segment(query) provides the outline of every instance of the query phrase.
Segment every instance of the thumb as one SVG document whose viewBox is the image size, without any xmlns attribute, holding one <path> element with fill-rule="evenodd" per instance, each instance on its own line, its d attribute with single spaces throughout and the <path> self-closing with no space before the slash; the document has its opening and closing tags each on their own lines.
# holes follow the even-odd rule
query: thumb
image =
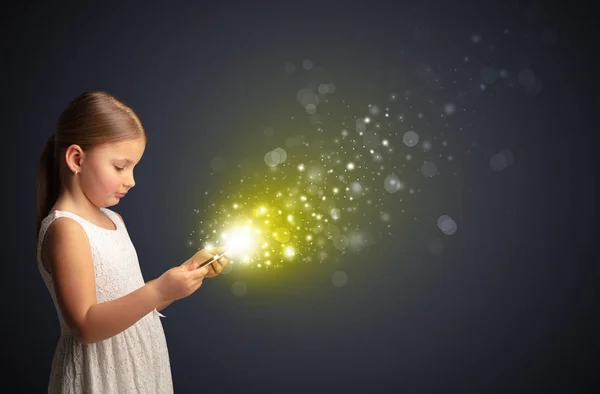
<svg viewBox="0 0 600 394">
<path fill-rule="evenodd" d="M 200 261 L 197 260 L 192 258 L 185 262 L 181 265 L 183 268 L 187 268 L 188 270 L 192 270 L 198 268 L 199 264 L 200 266 Z"/>
<path fill-rule="evenodd" d="M 190 265 L 190 269 L 192 270 L 196 269 L 200 266 L 201 262 L 197 260 L 193 259 Z"/>
</svg>

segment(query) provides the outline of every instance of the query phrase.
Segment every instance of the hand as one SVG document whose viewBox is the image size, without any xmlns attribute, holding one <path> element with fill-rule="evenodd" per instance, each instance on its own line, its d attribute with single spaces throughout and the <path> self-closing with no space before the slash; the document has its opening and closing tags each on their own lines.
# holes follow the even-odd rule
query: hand
<svg viewBox="0 0 600 394">
<path fill-rule="evenodd" d="M 196 255 L 179 266 L 170 269 L 163 274 L 155 281 L 159 292 L 164 301 L 171 302 L 189 296 L 201 287 L 203 279 L 209 271 L 207 267 L 197 268 L 202 261 L 199 259 L 194 259 Z"/>
<path fill-rule="evenodd" d="M 223 247 L 214 247 L 210 249 L 203 249 L 199 251 L 191 258 L 184 264 L 189 264 L 193 265 L 197 267 L 204 262 L 212 258 L 214 255 L 223 253 L 227 249 Z M 213 262 L 201 268 L 209 270 L 208 271 L 204 278 L 211 278 L 216 276 L 220 274 L 229 261 L 227 253 L 224 256 Z"/>
<path fill-rule="evenodd" d="M 228 262 L 228 255 L 226 254 L 212 263 L 205 267 L 208 268 L 208 272 L 205 277 L 208 278 L 212 278 L 221 274 Z M 211 248 L 210 252 L 211 256 L 207 258 L 207 259 L 217 254 L 223 253 L 226 249 L 223 247 Z"/>
<path fill-rule="evenodd" d="M 214 247 L 210 249 L 203 249 L 197 252 L 190 260 L 197 263 L 198 265 L 202 263 L 207 260 L 211 259 L 214 255 L 223 253 L 226 249 L 223 247 Z M 217 276 L 221 273 L 228 262 L 227 254 L 217 260 L 202 268 L 207 268 L 208 272 L 205 277 L 210 278 Z"/>
</svg>

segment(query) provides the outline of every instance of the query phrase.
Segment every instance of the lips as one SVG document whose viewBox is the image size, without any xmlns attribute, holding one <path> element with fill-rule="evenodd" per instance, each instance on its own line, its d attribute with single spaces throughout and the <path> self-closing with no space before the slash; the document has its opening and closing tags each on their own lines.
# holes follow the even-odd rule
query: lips
<svg viewBox="0 0 600 394">
<path fill-rule="evenodd" d="M 125 193 L 117 193 L 116 196 L 120 198 L 122 198 L 127 194 Z"/>
</svg>

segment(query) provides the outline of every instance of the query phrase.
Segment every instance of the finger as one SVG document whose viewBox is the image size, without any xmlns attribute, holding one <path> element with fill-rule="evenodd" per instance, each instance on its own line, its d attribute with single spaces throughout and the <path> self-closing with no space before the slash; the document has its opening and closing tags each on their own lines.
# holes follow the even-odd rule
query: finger
<svg viewBox="0 0 600 394">
<path fill-rule="evenodd" d="M 212 269 L 213 271 L 212 276 L 216 276 L 220 274 L 223 271 L 224 265 L 220 259 L 218 260 L 213 265 Z"/>
<path fill-rule="evenodd" d="M 194 258 L 190 258 L 179 266 L 187 269 L 192 267 L 196 262 Z"/>
<path fill-rule="evenodd" d="M 217 274 L 219 269 L 220 263 L 219 259 L 218 259 L 213 263 L 211 265 L 211 273 L 213 274 Z"/>
<path fill-rule="evenodd" d="M 197 269 L 193 270 L 191 276 L 194 280 L 200 279 L 204 277 L 205 277 L 209 270 L 207 266 L 204 266 L 204 267 Z"/>
<path fill-rule="evenodd" d="M 187 268 L 190 270 L 194 270 L 198 268 L 200 265 L 201 263 L 202 262 L 196 259 L 194 259 L 187 265 L 186 269 Z"/>
<path fill-rule="evenodd" d="M 206 259 L 210 258 L 210 256 L 203 256 L 201 257 L 196 254 L 182 265 L 186 268 L 190 270 L 194 270 L 198 268 Z"/>
<path fill-rule="evenodd" d="M 207 273 L 207 277 L 212 277 L 217 275 L 218 273 L 217 267 L 218 263 L 218 261 L 217 261 L 210 265 L 210 269 L 208 275 Z"/>
</svg>

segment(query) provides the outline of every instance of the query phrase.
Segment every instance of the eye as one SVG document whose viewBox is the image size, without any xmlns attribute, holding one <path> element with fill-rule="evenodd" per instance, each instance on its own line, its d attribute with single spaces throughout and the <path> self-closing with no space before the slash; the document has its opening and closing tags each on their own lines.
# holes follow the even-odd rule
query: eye
<svg viewBox="0 0 600 394">
<path fill-rule="evenodd" d="M 117 171 L 119 171 L 119 172 L 124 170 L 124 167 L 122 167 L 114 166 Z"/>
</svg>

